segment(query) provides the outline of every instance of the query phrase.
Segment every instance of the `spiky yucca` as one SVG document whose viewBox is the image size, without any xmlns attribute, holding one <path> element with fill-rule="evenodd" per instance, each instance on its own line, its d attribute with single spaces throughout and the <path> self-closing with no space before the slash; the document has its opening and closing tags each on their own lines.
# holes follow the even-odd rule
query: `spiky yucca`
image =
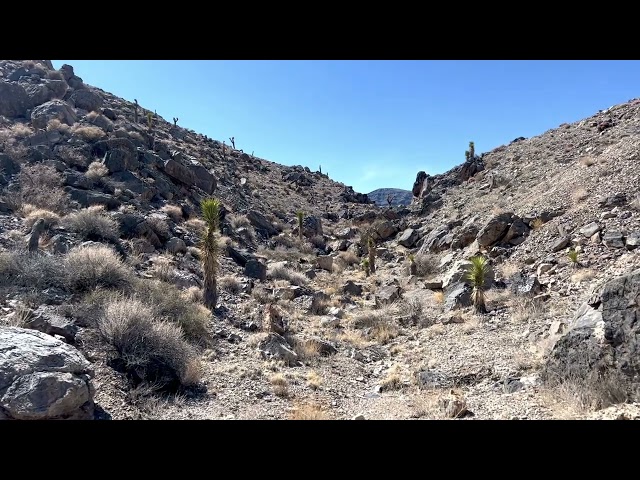
<svg viewBox="0 0 640 480">
<path fill-rule="evenodd" d="M 473 289 L 472 294 L 472 299 L 476 312 L 481 313 L 486 313 L 485 297 L 484 295 L 486 286 L 485 281 L 490 269 L 486 258 L 478 255 L 470 258 L 471 264 L 470 268 L 467 274 L 467 278 L 471 283 Z"/>
<path fill-rule="evenodd" d="M 415 261 L 415 257 L 413 253 L 408 255 L 409 265 L 409 271 L 410 275 L 417 275 L 417 265 Z"/>
<path fill-rule="evenodd" d="M 375 242 L 372 235 L 370 233 L 367 240 L 368 251 L 369 269 L 371 273 L 375 273 L 376 269 L 375 261 L 376 253 Z"/>
<path fill-rule="evenodd" d="M 302 242 L 303 238 L 303 228 L 304 212 L 300 211 L 297 211 L 296 213 L 298 225 L 299 237 L 300 242 Z"/>
<path fill-rule="evenodd" d="M 212 198 L 201 201 L 201 207 L 203 218 L 207 226 L 206 232 L 202 244 L 202 259 L 204 275 L 204 304 L 211 309 L 215 308 L 217 301 L 217 283 L 216 279 L 219 263 L 219 248 L 216 233 L 218 229 L 221 204 L 219 200 Z"/>
<path fill-rule="evenodd" d="M 578 258 L 579 260 L 579 252 L 573 248 L 568 250 L 567 255 L 570 261 L 575 268 L 579 265 Z"/>
<path fill-rule="evenodd" d="M 367 278 L 370 274 L 370 265 L 369 260 L 368 258 L 364 258 L 361 263 L 361 265 L 365 273 L 365 275 Z"/>
</svg>

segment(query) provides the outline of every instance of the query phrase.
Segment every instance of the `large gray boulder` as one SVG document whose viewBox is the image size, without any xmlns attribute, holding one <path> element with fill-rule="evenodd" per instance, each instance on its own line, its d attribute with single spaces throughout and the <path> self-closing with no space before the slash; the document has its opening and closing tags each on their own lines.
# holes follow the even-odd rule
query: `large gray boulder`
<svg viewBox="0 0 640 480">
<path fill-rule="evenodd" d="M 599 294 L 592 297 L 577 310 L 565 333 L 558 338 L 548 356 L 543 375 L 544 380 L 553 383 L 567 381 L 585 382 L 591 388 L 607 387 L 603 393 L 612 401 L 619 401 L 627 398 L 633 401 L 640 401 L 640 357 L 637 353 L 640 349 L 640 323 L 636 320 L 640 312 L 640 270 L 636 270 L 629 274 L 612 280 L 606 283 Z"/>
<path fill-rule="evenodd" d="M 31 119 L 33 127 L 37 129 L 41 129 L 45 128 L 50 120 L 56 119 L 63 123 L 71 126 L 76 122 L 77 117 L 72 107 L 66 102 L 62 100 L 55 99 L 45 103 L 35 108 L 31 114 Z"/>
<path fill-rule="evenodd" d="M 94 405 L 93 401 L 94 389 L 91 383 L 93 372 L 90 364 L 77 349 L 49 335 L 37 331 L 13 327 L 0 326 L 0 418 L 21 419 L 93 419 Z"/>
<path fill-rule="evenodd" d="M 77 90 L 69 97 L 69 102 L 76 107 L 90 112 L 93 111 L 97 111 L 102 106 L 103 102 L 102 97 L 98 94 L 87 89 Z"/>
<path fill-rule="evenodd" d="M 24 116 L 32 104 L 24 88 L 20 85 L 14 83 L 0 82 L 0 115 L 11 118 Z"/>
<path fill-rule="evenodd" d="M 481 248 L 486 248 L 496 243 L 504 237 L 508 230 L 512 221 L 513 213 L 503 213 L 493 217 L 481 228 L 476 237 L 478 244 Z"/>
</svg>

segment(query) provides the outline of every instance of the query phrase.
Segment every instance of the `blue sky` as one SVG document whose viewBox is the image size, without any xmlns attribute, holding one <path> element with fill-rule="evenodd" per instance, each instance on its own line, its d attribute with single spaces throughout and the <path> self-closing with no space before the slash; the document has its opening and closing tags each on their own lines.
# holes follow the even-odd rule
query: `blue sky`
<svg viewBox="0 0 640 480">
<path fill-rule="evenodd" d="M 154 110 L 167 120 L 178 117 L 180 125 L 222 141 L 234 135 L 237 147 L 265 159 L 287 165 L 304 165 L 316 171 L 319 166 L 334 179 L 365 193 L 383 187 L 410 189 L 419 169 L 431 174 L 441 173 L 463 162 L 469 140 L 474 141 L 477 154 L 488 151 L 521 136 L 529 137 L 541 134 L 565 122 L 574 122 L 614 105 L 640 96 L 640 61 L 514 60 L 489 61 L 431 60 L 338 60 L 334 61 L 314 60 L 241 61 L 223 60 L 53 60 L 54 68 L 68 62 L 85 82 L 131 101 L 136 98 L 144 108 Z"/>
</svg>

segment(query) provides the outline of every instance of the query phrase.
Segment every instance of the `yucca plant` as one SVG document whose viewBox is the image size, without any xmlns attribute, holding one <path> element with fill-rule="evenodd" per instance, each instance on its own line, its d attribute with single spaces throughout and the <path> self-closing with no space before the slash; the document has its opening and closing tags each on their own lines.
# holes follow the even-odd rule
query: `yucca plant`
<svg viewBox="0 0 640 480">
<path fill-rule="evenodd" d="M 219 265 L 219 254 L 220 254 L 216 232 L 218 231 L 221 206 L 221 202 L 213 198 L 209 198 L 201 201 L 201 207 L 203 218 L 206 224 L 206 230 L 204 238 L 202 242 L 202 259 L 204 275 L 204 304 L 210 309 L 214 309 L 217 302 L 217 283 L 216 278 Z"/>
<path fill-rule="evenodd" d="M 572 248 L 568 250 L 567 255 L 571 263 L 576 268 L 579 264 L 579 252 Z"/>
<path fill-rule="evenodd" d="M 375 242 L 372 235 L 370 233 L 367 240 L 368 252 L 369 268 L 371 273 L 375 273 L 376 269 L 375 261 L 376 253 Z"/>
<path fill-rule="evenodd" d="M 364 258 L 361 263 L 361 265 L 365 273 L 365 275 L 367 278 L 370 274 L 370 265 L 369 260 L 368 258 Z"/>
<path fill-rule="evenodd" d="M 300 211 L 297 211 L 296 214 L 298 226 L 299 239 L 301 243 L 303 240 L 303 228 L 304 212 Z"/>
<path fill-rule="evenodd" d="M 409 271 L 410 275 L 417 275 L 417 267 L 414 254 L 410 254 L 408 255 L 409 265 Z"/>
<path fill-rule="evenodd" d="M 481 313 L 487 313 L 485 302 L 485 282 L 490 269 L 486 258 L 479 255 L 470 258 L 471 265 L 466 277 L 470 282 L 473 289 L 472 292 L 472 299 L 476 312 Z"/>
</svg>

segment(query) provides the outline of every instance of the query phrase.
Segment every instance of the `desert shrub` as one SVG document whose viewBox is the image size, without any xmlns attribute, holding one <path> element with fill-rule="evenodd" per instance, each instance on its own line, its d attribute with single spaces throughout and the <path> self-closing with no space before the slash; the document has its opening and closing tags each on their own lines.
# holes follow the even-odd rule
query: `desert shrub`
<svg viewBox="0 0 640 480">
<path fill-rule="evenodd" d="M 47 124 L 46 130 L 49 132 L 56 131 L 62 134 L 66 134 L 70 132 L 71 128 L 68 124 L 62 122 L 58 119 L 51 119 Z"/>
<path fill-rule="evenodd" d="M 63 183 L 63 177 L 54 167 L 38 163 L 40 164 L 24 165 L 19 174 L 19 180 L 20 188 L 19 193 L 22 204 L 27 203 L 40 208 L 50 210 L 56 213 L 63 213 L 68 207 L 69 200 L 68 196 L 62 187 Z"/>
<path fill-rule="evenodd" d="M 65 280 L 64 270 L 60 268 L 60 263 L 59 259 L 53 256 L 45 255 L 35 255 L 24 252 L 10 251 L 0 252 L 0 286 L 13 287 L 25 287 L 37 290 L 42 290 L 51 287 L 59 287 L 64 286 Z"/>
<path fill-rule="evenodd" d="M 113 349 L 120 367 L 128 373 L 135 383 L 148 382 L 158 384 L 165 388 L 174 390 L 182 386 L 193 385 L 199 381 L 201 374 L 196 350 L 184 339 L 181 329 L 176 325 L 167 321 L 157 319 L 153 308 L 136 299 L 117 299 L 106 305 L 98 326 L 102 337 Z"/>
<path fill-rule="evenodd" d="M 226 217 L 233 229 L 236 230 L 243 227 L 249 228 L 251 225 L 246 215 L 228 214 Z"/>
<path fill-rule="evenodd" d="M 300 286 L 308 284 L 308 279 L 303 275 L 297 272 L 293 271 L 281 266 L 268 268 L 267 275 L 268 278 L 274 280 L 285 280 L 294 285 Z"/>
<path fill-rule="evenodd" d="M 416 266 L 417 275 L 421 277 L 427 277 L 431 275 L 437 274 L 439 271 L 439 264 L 437 258 L 431 255 L 427 254 L 416 254 L 414 259 Z"/>
<path fill-rule="evenodd" d="M 326 246 L 326 242 L 323 236 L 321 235 L 317 235 L 313 236 L 308 240 L 311 245 L 316 248 L 323 250 Z"/>
<path fill-rule="evenodd" d="M 107 167 L 103 163 L 99 161 L 93 161 L 89 166 L 85 174 L 86 177 L 94 182 L 108 175 L 109 171 Z"/>
<path fill-rule="evenodd" d="M 155 216 L 151 216 L 146 219 L 146 222 L 151 228 L 158 237 L 162 239 L 168 239 L 170 236 L 170 230 L 168 225 L 165 219 Z"/>
<path fill-rule="evenodd" d="M 66 274 L 67 287 L 73 291 L 87 291 L 98 287 L 111 288 L 123 288 L 131 283 L 131 273 L 113 250 L 106 246 L 94 246 L 90 245 L 73 248 L 65 258 L 64 266 Z"/>
<path fill-rule="evenodd" d="M 177 325 L 181 328 L 186 338 L 192 342 L 206 344 L 210 338 L 208 327 L 211 321 L 211 313 L 202 305 L 188 301 L 188 295 L 176 287 L 157 280 L 139 280 L 135 286 L 136 296 L 152 306 L 157 316 Z"/>
<path fill-rule="evenodd" d="M 95 126 L 88 126 L 79 124 L 75 124 L 71 129 L 74 135 L 87 142 L 94 142 L 101 139 L 106 135 L 104 131 L 100 128 Z"/>
<path fill-rule="evenodd" d="M 181 222 L 183 219 L 183 215 L 182 208 L 178 205 L 164 205 L 161 210 L 168 215 L 170 219 L 177 223 Z"/>
<path fill-rule="evenodd" d="M 45 209 L 39 208 L 29 204 L 22 205 L 22 212 L 25 217 L 24 223 L 27 228 L 31 229 L 34 223 L 41 218 L 44 220 L 46 229 L 52 228 L 58 224 L 61 218 L 55 213 Z"/>
<path fill-rule="evenodd" d="M 225 276 L 219 279 L 219 285 L 222 290 L 232 294 L 236 294 L 240 293 L 241 287 L 240 289 L 240 284 L 236 278 L 232 276 Z"/>
<path fill-rule="evenodd" d="M 99 241 L 105 240 L 108 241 L 116 241 L 119 237 L 119 226 L 117 222 L 105 214 L 103 206 L 93 206 L 71 213 L 62 219 L 62 223 L 67 229 L 80 235 L 86 240 Z"/>
</svg>

